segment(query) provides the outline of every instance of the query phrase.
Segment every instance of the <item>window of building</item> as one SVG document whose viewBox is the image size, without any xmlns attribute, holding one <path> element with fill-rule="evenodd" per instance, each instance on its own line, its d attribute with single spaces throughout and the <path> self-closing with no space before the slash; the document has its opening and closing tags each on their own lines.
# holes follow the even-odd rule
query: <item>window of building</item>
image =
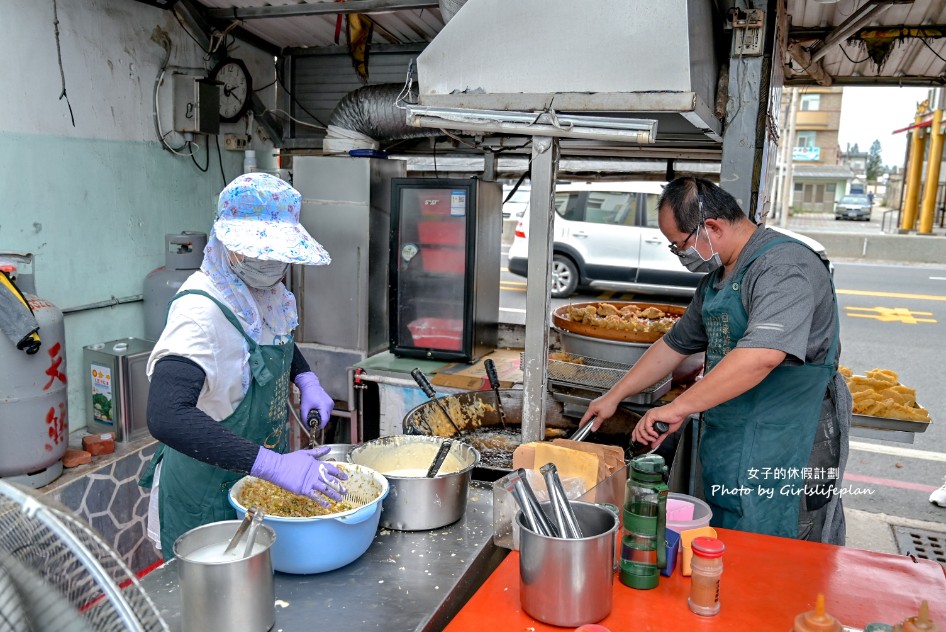
<svg viewBox="0 0 946 632">
<path fill-rule="evenodd" d="M 816 147 L 816 132 L 812 131 L 802 131 L 797 133 L 796 142 L 795 147 Z"/>
<path fill-rule="evenodd" d="M 816 111 L 820 109 L 820 94 L 804 94 L 800 96 L 800 109 L 803 111 Z"/>
</svg>

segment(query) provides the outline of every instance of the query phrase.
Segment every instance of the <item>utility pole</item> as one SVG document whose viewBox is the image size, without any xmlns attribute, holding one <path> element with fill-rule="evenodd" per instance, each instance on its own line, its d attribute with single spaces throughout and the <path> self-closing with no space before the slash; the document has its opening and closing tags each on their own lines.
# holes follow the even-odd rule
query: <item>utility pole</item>
<svg viewBox="0 0 946 632">
<path fill-rule="evenodd" d="M 793 162 L 798 94 L 798 88 L 792 86 L 788 119 L 788 127 L 786 147 L 786 153 L 785 174 L 782 182 L 780 219 L 779 224 L 782 228 L 787 227 L 793 194 Z"/>
</svg>

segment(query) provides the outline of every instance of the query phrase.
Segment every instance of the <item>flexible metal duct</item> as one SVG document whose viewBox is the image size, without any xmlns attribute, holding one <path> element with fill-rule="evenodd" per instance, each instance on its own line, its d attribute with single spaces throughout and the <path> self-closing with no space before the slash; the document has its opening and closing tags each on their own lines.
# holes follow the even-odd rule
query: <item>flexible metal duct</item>
<svg viewBox="0 0 946 632">
<path fill-rule="evenodd" d="M 408 125 L 405 111 L 396 106 L 397 99 L 405 86 L 398 84 L 379 84 L 365 86 L 349 93 L 340 100 L 329 118 L 328 131 L 324 144 L 326 151 L 346 151 L 353 148 L 377 148 L 380 142 L 439 135 L 437 130 L 420 128 Z"/>
</svg>

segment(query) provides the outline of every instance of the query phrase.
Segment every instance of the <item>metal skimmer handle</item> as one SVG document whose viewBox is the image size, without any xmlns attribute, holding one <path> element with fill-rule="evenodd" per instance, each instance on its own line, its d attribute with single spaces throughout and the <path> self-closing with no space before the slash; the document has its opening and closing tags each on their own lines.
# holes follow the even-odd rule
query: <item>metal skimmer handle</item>
<svg viewBox="0 0 946 632">
<path fill-rule="evenodd" d="M 500 421 L 503 428 L 506 429 L 506 424 L 505 415 L 500 396 L 499 389 L 499 381 L 495 365 L 492 359 L 485 359 L 484 365 L 489 383 L 495 395 L 497 408 L 500 416 Z"/>
<path fill-rule="evenodd" d="M 441 411 L 449 422 L 454 428 L 458 437 L 462 438 L 462 432 L 456 423 L 452 419 L 442 401 L 438 399 L 435 391 L 425 374 L 418 368 L 414 368 L 410 373 L 427 397 L 433 400 L 439 407 Z"/>
<path fill-rule="evenodd" d="M 577 441 L 582 441 L 592 430 L 593 424 L 597 421 L 597 416 L 595 415 L 583 426 L 570 437 L 570 440 Z"/>
</svg>

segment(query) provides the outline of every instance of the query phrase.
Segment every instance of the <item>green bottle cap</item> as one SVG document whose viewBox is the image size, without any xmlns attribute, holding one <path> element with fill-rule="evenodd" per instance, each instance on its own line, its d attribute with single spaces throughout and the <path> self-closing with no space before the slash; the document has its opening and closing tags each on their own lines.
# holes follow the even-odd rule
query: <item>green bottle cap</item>
<svg viewBox="0 0 946 632">
<path fill-rule="evenodd" d="M 632 469 L 637 472 L 648 474 L 662 474 L 665 469 L 665 462 L 662 456 L 656 455 L 643 455 L 632 459 L 631 463 Z"/>
</svg>

